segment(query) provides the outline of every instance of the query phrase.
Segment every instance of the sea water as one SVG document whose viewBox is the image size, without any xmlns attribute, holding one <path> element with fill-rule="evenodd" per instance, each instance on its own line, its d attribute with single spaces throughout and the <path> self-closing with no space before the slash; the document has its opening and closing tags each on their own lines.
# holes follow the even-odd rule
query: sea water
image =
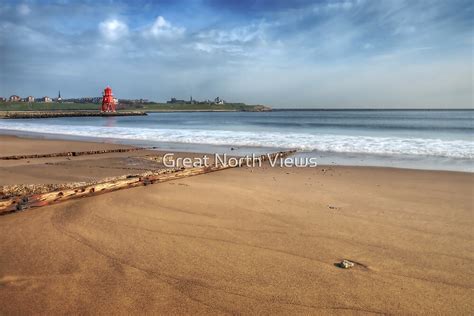
<svg viewBox="0 0 474 316">
<path fill-rule="evenodd" d="M 317 157 L 320 164 L 343 164 L 447 170 L 472 171 L 474 141 L 473 136 L 473 110 L 276 110 L 271 112 L 185 112 L 151 113 L 147 116 L 115 117 L 90 117 L 0 120 L 0 129 L 2 133 L 29 135 L 38 134 L 48 137 L 74 139 L 97 139 L 127 144 L 159 146 L 162 150 L 173 150 L 203 152 L 231 152 L 235 155 L 267 152 L 279 149 L 295 149 L 299 151 L 298 156 Z"/>
</svg>

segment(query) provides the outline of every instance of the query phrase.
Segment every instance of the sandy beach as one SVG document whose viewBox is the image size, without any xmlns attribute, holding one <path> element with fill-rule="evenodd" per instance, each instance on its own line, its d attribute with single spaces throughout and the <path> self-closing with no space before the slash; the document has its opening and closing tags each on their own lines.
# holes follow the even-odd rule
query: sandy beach
<svg viewBox="0 0 474 316">
<path fill-rule="evenodd" d="M 468 315 L 474 312 L 474 275 L 472 271 L 474 256 L 473 177 L 472 173 L 363 167 L 271 168 L 266 164 L 263 168 L 236 168 L 188 178 L 115 192 L 0 216 L 0 314 L 114 314 L 118 313 L 209 314 L 434 314 Z M 154 167 L 140 159 L 150 151 L 84 156 L 13 160 L 0 160 L 0 185 L 24 183 L 56 183 L 91 180 L 146 170 Z M 112 144 L 34 139 L 0 136 L 0 156 L 127 147 Z M 342 269 L 334 265 L 344 258 L 357 263 L 353 269 Z"/>
</svg>

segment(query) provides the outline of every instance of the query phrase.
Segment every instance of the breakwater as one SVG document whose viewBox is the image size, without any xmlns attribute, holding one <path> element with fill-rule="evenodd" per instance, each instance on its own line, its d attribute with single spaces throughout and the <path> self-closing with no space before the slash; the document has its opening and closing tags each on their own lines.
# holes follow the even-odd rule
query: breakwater
<svg viewBox="0 0 474 316">
<path fill-rule="evenodd" d="M 144 112 L 140 111 L 129 111 L 111 112 L 89 111 L 7 111 L 5 112 L 0 112 L 0 118 L 9 119 L 19 119 L 42 118 L 47 118 L 70 117 L 99 117 L 122 116 L 143 116 L 148 115 Z"/>
</svg>

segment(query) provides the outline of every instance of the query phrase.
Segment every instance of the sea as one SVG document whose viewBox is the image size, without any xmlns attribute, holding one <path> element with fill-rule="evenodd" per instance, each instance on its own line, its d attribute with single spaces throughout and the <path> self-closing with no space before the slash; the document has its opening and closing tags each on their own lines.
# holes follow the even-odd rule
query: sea
<svg viewBox="0 0 474 316">
<path fill-rule="evenodd" d="M 295 157 L 316 157 L 319 165 L 355 165 L 473 172 L 473 150 L 474 146 L 473 121 L 474 110 L 281 110 L 269 112 L 169 112 L 151 113 L 147 116 L 113 117 L 90 117 L 0 120 L 0 133 L 25 136 L 67 139 L 94 140 L 142 146 L 157 146 L 160 150 L 217 153 L 226 153 L 234 155 L 261 154 L 278 150 L 289 149 L 299 150 Z"/>
</svg>

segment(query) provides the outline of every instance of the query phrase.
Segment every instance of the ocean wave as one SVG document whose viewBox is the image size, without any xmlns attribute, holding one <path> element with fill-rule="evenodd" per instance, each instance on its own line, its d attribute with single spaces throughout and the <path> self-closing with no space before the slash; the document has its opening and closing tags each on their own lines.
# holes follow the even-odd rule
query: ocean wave
<svg viewBox="0 0 474 316">
<path fill-rule="evenodd" d="M 447 140 L 423 138 L 384 137 L 366 136 L 322 134 L 243 131 L 206 130 L 188 129 L 165 129 L 117 127 L 83 126 L 45 125 L 32 123 L 12 124 L 5 122 L 0 122 L 0 129 L 39 133 L 78 136 L 161 142 L 234 146 L 270 147 L 279 148 L 292 148 L 304 151 L 315 151 L 345 153 L 361 153 L 385 155 L 416 155 L 471 159 L 474 146 L 474 142 L 463 140 Z"/>
</svg>

